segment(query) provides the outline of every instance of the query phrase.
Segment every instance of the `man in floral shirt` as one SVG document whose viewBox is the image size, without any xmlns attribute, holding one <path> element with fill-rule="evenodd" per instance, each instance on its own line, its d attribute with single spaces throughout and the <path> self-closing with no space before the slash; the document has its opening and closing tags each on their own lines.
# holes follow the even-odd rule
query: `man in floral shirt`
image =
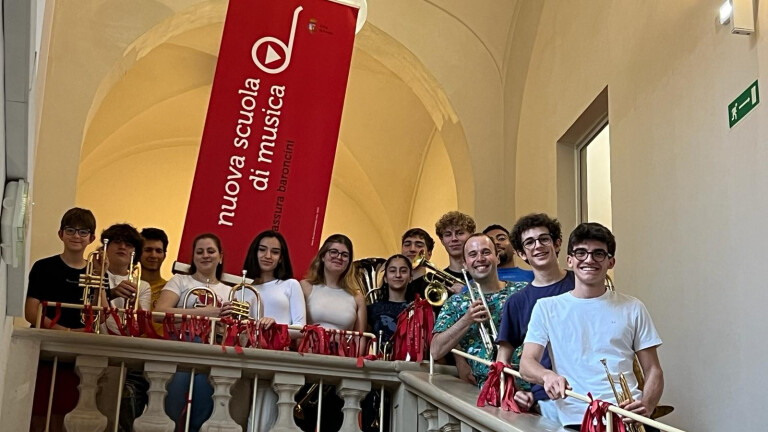
<svg viewBox="0 0 768 432">
<path fill-rule="evenodd" d="M 443 307 L 435 323 L 431 348 L 432 355 L 436 358 L 440 358 L 456 347 L 472 355 L 492 361 L 496 355 L 495 351 L 488 353 L 480 335 L 480 323 L 492 318 L 498 329 L 504 304 L 509 296 L 523 287 L 525 283 L 499 281 L 497 272 L 498 258 L 493 240 L 485 234 L 472 234 L 464 244 L 464 266 L 469 274 L 481 287 L 489 309 L 486 309 L 479 298 L 472 303 L 468 291 L 450 297 Z M 482 386 L 487 377 L 488 367 L 480 363 L 470 360 L 469 363 L 478 386 Z M 487 326 L 489 333 L 491 326 Z"/>
</svg>

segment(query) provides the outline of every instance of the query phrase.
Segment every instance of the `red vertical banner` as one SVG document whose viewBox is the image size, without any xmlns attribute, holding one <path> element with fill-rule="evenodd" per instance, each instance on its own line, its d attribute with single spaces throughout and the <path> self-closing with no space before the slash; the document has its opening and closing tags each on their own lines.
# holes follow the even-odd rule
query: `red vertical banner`
<svg viewBox="0 0 768 432">
<path fill-rule="evenodd" d="M 225 23 L 217 66 L 179 252 L 179 261 L 188 261 L 192 248 L 192 241 L 199 233 L 212 232 L 221 237 L 227 273 L 239 274 L 250 242 L 261 230 L 274 229 L 286 237 L 297 278 L 301 278 L 319 245 L 325 212 L 353 46 L 357 8 L 327 0 L 230 0 Z"/>
</svg>

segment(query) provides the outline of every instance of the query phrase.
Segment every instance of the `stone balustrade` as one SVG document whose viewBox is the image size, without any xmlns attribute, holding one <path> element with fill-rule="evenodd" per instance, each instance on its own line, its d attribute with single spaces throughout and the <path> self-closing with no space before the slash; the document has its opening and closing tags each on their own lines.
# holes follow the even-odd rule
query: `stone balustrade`
<svg viewBox="0 0 768 432">
<path fill-rule="evenodd" d="M 114 430 L 117 381 L 104 378 L 110 370 L 120 372 L 120 365 L 142 371 L 149 382 L 148 403 L 144 413 L 133 423 L 136 432 L 172 432 L 175 426 L 164 410 L 165 387 L 175 372 L 193 370 L 207 374 L 214 389 L 214 410 L 201 431 L 244 431 L 245 420 L 232 415 L 236 401 L 248 409 L 252 405 L 232 398 L 233 391 L 241 379 L 253 386 L 269 382 L 277 394 L 278 421 L 272 432 L 299 431 L 293 420 L 294 396 L 303 384 L 321 381 L 336 386 L 336 392 L 344 402 L 342 432 L 357 432 L 361 401 L 371 389 L 380 391 L 383 386 L 392 396 L 392 410 L 386 414 L 394 432 L 450 431 L 559 431 L 558 426 L 537 415 L 505 412 L 493 407 L 479 408 L 475 406 L 478 389 L 457 379 L 453 367 L 437 366 L 435 375 L 429 376 L 427 363 L 365 361 L 363 367 L 357 367 L 357 359 L 252 349 L 246 349 L 239 355 L 231 347 L 224 351 L 221 346 L 146 339 L 20 328 L 13 331 L 5 381 L 10 395 L 2 408 L 3 430 L 29 430 L 38 361 L 56 358 L 60 364 L 73 364 L 80 378 L 79 397 L 76 408 L 65 416 L 64 422 L 69 432 Z M 249 402 L 252 393 L 243 391 L 241 397 Z"/>
</svg>

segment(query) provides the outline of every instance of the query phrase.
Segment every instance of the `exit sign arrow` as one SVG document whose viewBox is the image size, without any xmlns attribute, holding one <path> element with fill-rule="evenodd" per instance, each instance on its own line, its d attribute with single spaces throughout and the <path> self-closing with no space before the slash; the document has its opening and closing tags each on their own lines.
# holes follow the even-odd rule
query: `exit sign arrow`
<svg viewBox="0 0 768 432">
<path fill-rule="evenodd" d="M 759 102 L 759 96 L 758 81 L 756 81 L 732 102 L 728 106 L 729 125 L 731 129 L 752 110 Z"/>
</svg>

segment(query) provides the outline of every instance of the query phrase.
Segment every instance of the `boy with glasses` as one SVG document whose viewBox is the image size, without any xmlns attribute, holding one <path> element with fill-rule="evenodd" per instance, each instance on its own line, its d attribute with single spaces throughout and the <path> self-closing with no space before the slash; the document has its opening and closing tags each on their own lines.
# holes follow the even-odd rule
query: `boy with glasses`
<svg viewBox="0 0 768 432">
<path fill-rule="evenodd" d="M 496 360 L 506 363 L 519 363 L 523 343 L 528 329 L 528 325 L 534 306 L 539 299 L 560 295 L 573 289 L 574 285 L 574 274 L 561 269 L 557 260 L 561 245 L 562 238 L 561 223 L 545 214 L 528 214 L 520 218 L 511 230 L 511 242 L 519 257 L 533 268 L 534 279 L 507 301 L 504 307 L 497 341 L 500 349 Z M 552 418 L 555 414 L 554 404 L 547 396 L 542 386 L 518 380 L 517 384 L 524 390 L 531 390 L 540 410 L 545 416 Z M 551 368 L 551 360 L 545 351 L 540 362 L 546 369 Z"/>
<path fill-rule="evenodd" d="M 606 289 L 605 278 L 608 270 L 614 267 L 616 244 L 613 234 L 605 227 L 596 223 L 582 223 L 572 233 L 569 239 L 567 260 L 575 275 L 575 288 L 571 292 L 538 301 L 534 308 L 525 341 L 520 370 L 525 379 L 542 385 L 550 398 L 555 401 L 559 422 L 567 427 L 578 429 L 587 406 L 579 401 L 565 397 L 565 389 L 571 389 L 582 394 L 591 393 L 595 399 L 616 403 L 611 386 L 606 378 L 603 360 L 612 374 L 623 373 L 629 385 L 634 401 L 621 404 L 624 409 L 649 417 L 659 401 L 663 388 L 663 375 L 656 349 L 662 342 L 643 303 L 633 297 Z M 632 368 L 636 354 L 645 376 L 645 389 L 640 391 Z M 546 369 L 539 362 L 546 349 L 551 354 L 553 370 Z"/>
<path fill-rule="evenodd" d="M 63 253 L 36 261 L 30 270 L 27 297 L 25 303 L 25 318 L 30 324 L 35 325 L 39 306 L 42 301 L 81 304 L 83 291 L 79 285 L 80 275 L 85 274 L 86 267 L 85 250 L 95 239 L 96 220 L 90 209 L 73 208 L 66 211 L 61 220 L 58 236 L 63 244 Z M 71 364 L 63 363 L 58 365 L 56 377 L 54 398 L 50 421 L 51 430 L 63 430 L 63 416 L 74 409 L 77 401 L 77 387 L 79 380 Z M 38 367 L 30 429 L 41 430 L 45 427 L 49 393 L 53 367 L 52 362 L 41 359 Z M 84 329 L 79 310 L 66 308 L 59 309 L 49 306 L 41 320 L 41 328 L 80 332 Z M 57 313 L 61 313 L 58 321 L 54 323 Z"/>
<path fill-rule="evenodd" d="M 94 233 L 96 226 L 95 217 L 90 210 L 79 208 L 72 208 L 63 215 L 58 235 L 63 244 L 63 253 L 36 261 L 30 271 L 27 297 L 25 303 L 25 317 L 30 324 L 35 325 L 39 305 L 42 301 L 81 304 L 83 291 L 79 286 L 80 275 L 85 273 L 86 263 L 84 256 L 85 249 L 96 239 Z M 80 311 L 75 309 L 61 308 L 59 320 L 51 327 L 51 323 L 57 312 L 55 307 L 48 307 L 41 323 L 41 328 L 51 328 L 57 330 L 66 330 L 83 331 L 84 325 L 81 321 Z"/>
</svg>

